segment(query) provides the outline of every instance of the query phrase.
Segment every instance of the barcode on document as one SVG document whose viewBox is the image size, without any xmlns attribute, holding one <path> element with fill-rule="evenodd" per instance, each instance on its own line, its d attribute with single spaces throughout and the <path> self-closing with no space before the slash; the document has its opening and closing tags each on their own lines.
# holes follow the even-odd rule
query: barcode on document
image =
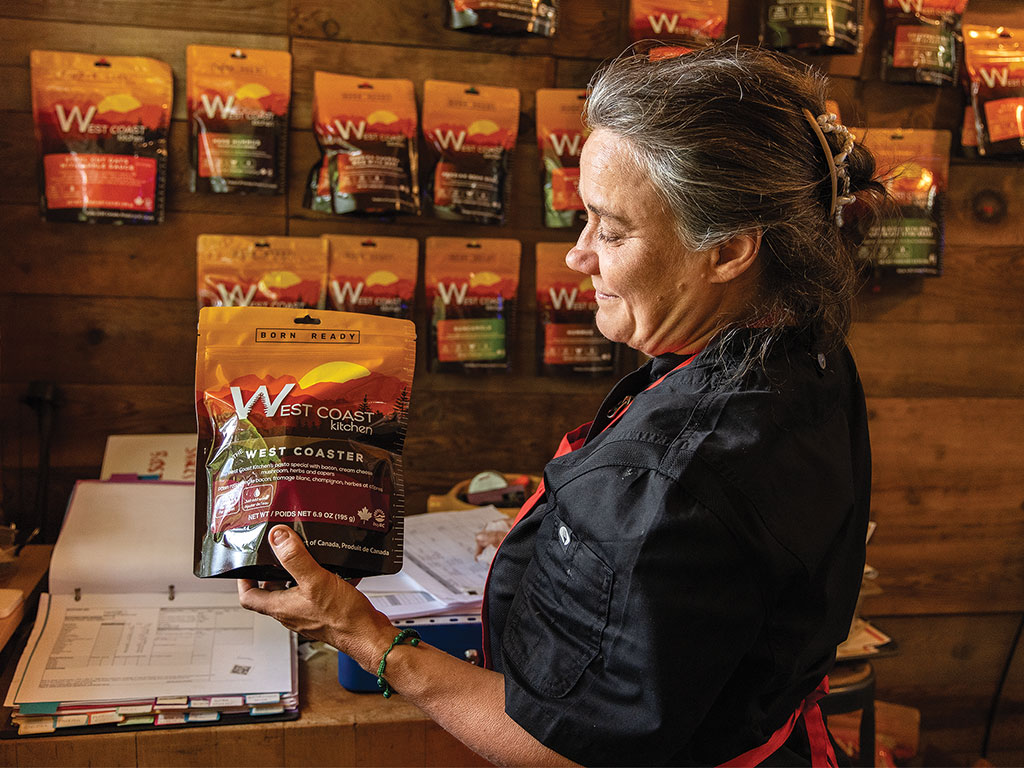
<svg viewBox="0 0 1024 768">
<path fill-rule="evenodd" d="M 380 602 L 390 607 L 428 602 L 433 600 L 432 595 L 425 591 L 407 592 L 392 594 L 373 595 L 371 602 Z"/>
</svg>

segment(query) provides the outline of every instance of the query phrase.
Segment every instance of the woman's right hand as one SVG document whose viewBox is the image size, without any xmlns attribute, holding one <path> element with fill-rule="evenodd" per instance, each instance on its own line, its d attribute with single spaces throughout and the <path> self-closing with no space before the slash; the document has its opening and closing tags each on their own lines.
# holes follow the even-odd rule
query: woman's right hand
<svg viewBox="0 0 1024 768">
<path fill-rule="evenodd" d="M 278 560 L 291 576 L 296 585 L 285 589 L 277 581 L 261 586 L 254 580 L 243 579 L 238 581 L 239 601 L 242 607 L 274 618 L 287 628 L 308 637 L 326 642 L 351 657 L 366 670 L 374 672 L 383 653 L 394 636 L 396 630 L 386 616 L 375 609 L 366 597 L 351 584 L 320 566 L 308 551 L 299 536 L 287 526 L 277 525 L 270 531 L 269 540 Z"/>
</svg>

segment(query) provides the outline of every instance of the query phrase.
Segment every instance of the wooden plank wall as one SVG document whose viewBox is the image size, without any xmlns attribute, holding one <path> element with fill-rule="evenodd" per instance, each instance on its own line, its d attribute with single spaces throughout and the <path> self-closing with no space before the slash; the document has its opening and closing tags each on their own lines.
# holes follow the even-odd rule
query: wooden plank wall
<svg viewBox="0 0 1024 768">
<path fill-rule="evenodd" d="M 517 237 L 524 242 L 520 328 L 512 375 L 488 378 L 429 375 L 420 359 L 406 457 L 412 507 L 422 507 L 426 495 L 484 468 L 538 472 L 563 430 L 587 419 L 611 381 L 563 383 L 534 375 L 533 246 L 536 241 L 572 239 L 573 233 L 542 228 L 533 115 L 536 88 L 583 86 L 597 63 L 626 46 L 626 0 L 563 0 L 563 27 L 557 39 L 482 37 L 441 29 L 441 1 L 387 0 L 352 5 L 324 0 L 183 0 L 92 3 L 7 0 L 0 12 L 0 168 L 0 231 L 4 232 L 0 265 L 0 397 L 6 508 L 31 507 L 35 495 L 35 416 L 20 400 L 33 379 L 56 382 L 62 395 L 52 449 L 49 505 L 58 515 L 74 478 L 96 476 L 107 433 L 193 430 L 194 242 L 199 232 L 314 235 L 325 232 L 426 236 L 447 234 Z M 955 161 L 951 174 L 945 277 L 886 281 L 861 295 L 852 341 L 868 394 L 875 459 L 874 516 L 880 526 L 868 552 L 885 592 L 866 602 L 863 612 L 900 642 L 900 655 L 877 663 L 880 697 L 921 708 L 923 736 L 929 747 L 959 760 L 979 755 L 1004 668 L 1009 670 L 990 740 L 990 760 L 1008 765 L 1024 763 L 1024 652 L 1017 635 L 1024 613 L 1024 308 L 1024 168 L 1020 164 Z M 310 126 L 312 72 L 316 70 L 410 78 L 420 88 L 427 77 L 518 87 L 523 95 L 522 135 L 514 157 L 514 185 L 508 221 L 502 229 L 446 224 L 426 218 L 389 224 L 330 218 L 301 208 L 302 182 L 317 153 Z M 176 85 L 167 221 L 157 228 L 44 224 L 37 212 L 27 56 L 33 47 L 154 56 L 172 64 Z M 189 42 L 291 49 L 295 62 L 288 195 L 278 197 L 193 196 L 187 192 L 184 57 Z M 958 90 L 882 84 L 879 80 L 878 2 L 874 2 L 864 54 L 815 60 L 834 75 L 834 92 L 847 123 L 883 127 L 959 128 L 963 95 Z M 971 0 L 971 21 L 1024 25 L 1016 0 Z M 757 0 L 733 0 L 728 33 L 756 42 Z M 1008 214 L 998 222 L 982 223 L 972 213 L 972 201 L 985 190 L 1004 197 Z"/>
</svg>

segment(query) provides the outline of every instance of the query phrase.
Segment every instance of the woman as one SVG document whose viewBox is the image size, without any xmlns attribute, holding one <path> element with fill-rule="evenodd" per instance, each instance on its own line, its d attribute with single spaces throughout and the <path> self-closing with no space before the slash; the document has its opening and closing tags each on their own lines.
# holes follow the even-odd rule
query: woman
<svg viewBox="0 0 1024 768">
<path fill-rule="evenodd" d="M 282 525 L 272 530 L 276 554 L 298 583 L 295 589 L 271 592 L 240 581 L 240 602 L 341 649 L 374 674 L 386 654 L 385 680 L 475 751 L 500 764 L 795 764 L 827 761 L 830 747 L 814 703 L 850 624 L 862 573 L 870 480 L 868 434 L 862 389 L 844 340 L 855 283 L 856 234 L 842 224 L 856 200 L 867 211 L 885 195 L 872 176 L 873 160 L 824 109 L 824 81 L 755 49 L 716 47 L 662 61 L 640 54 L 619 58 L 594 77 L 584 114 L 592 132 L 581 155 L 580 191 L 589 221 L 566 261 L 595 282 L 600 332 L 653 358 L 614 387 L 592 423 L 569 434 L 495 557 L 484 606 L 487 669 L 473 667 L 423 644 L 394 643 L 397 630 L 352 587 L 316 566 L 295 534 Z"/>
</svg>

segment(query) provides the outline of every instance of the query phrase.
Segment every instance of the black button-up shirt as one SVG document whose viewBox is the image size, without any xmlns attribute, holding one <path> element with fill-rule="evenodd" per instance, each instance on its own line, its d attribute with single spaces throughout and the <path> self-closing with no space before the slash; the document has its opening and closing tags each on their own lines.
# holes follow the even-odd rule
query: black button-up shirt
<svg viewBox="0 0 1024 768">
<path fill-rule="evenodd" d="M 764 364 L 738 381 L 728 376 L 730 349 L 709 350 L 675 371 L 683 357 L 659 356 L 620 382 L 605 400 L 583 447 L 549 462 L 544 471 L 545 495 L 506 537 L 493 564 L 485 601 L 488 662 L 505 676 L 506 712 L 542 743 L 577 762 L 595 765 L 716 765 L 765 742 L 832 667 L 836 646 L 847 636 L 862 576 L 870 485 L 870 457 L 863 391 L 848 350 L 823 353 L 814 347 L 812 335 L 793 333 L 774 346 Z M 794 765 L 807 742 L 800 728 L 774 760 Z M 625 401 L 629 410 L 604 430 Z"/>
</svg>

